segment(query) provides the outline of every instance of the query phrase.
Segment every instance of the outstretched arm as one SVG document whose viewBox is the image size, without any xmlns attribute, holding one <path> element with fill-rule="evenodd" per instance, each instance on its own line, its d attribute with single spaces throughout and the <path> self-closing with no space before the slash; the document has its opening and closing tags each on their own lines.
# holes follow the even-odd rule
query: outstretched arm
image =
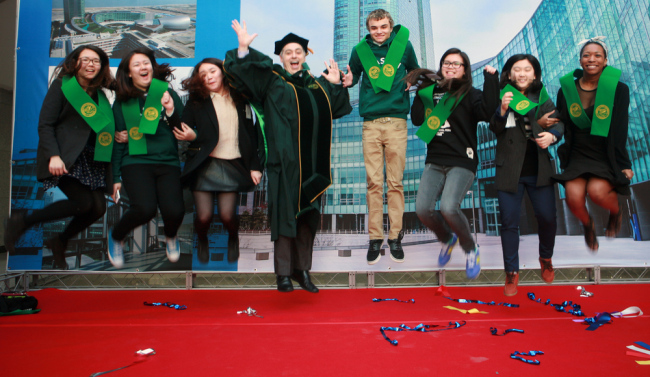
<svg viewBox="0 0 650 377">
<path fill-rule="evenodd" d="M 238 37 L 238 52 L 240 56 L 246 55 L 249 51 L 249 47 L 252 42 L 258 35 L 257 33 L 250 35 L 247 30 L 247 26 L 244 20 L 241 24 L 236 20 L 232 20 L 232 28 L 236 33 Z"/>
</svg>

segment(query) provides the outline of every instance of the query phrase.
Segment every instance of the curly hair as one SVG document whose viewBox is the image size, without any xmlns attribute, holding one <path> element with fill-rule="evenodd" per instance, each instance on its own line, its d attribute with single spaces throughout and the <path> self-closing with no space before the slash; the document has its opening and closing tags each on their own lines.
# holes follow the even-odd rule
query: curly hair
<svg viewBox="0 0 650 377">
<path fill-rule="evenodd" d="M 171 81 L 174 77 L 172 73 L 175 70 L 170 67 L 168 63 L 158 64 L 155 58 L 154 51 L 145 47 L 141 47 L 133 50 L 123 57 L 118 67 L 116 75 L 116 96 L 118 101 L 123 102 L 133 98 L 141 96 L 142 92 L 134 86 L 132 79 L 129 75 L 130 71 L 130 62 L 134 55 L 139 54 L 147 56 L 151 63 L 153 71 L 153 78 L 163 81 Z"/>
<path fill-rule="evenodd" d="M 372 20 L 380 20 L 386 18 L 388 18 L 389 23 L 391 28 L 395 27 L 394 26 L 394 22 L 392 17 L 389 12 L 383 9 L 376 9 L 371 12 L 367 17 L 366 22 L 366 26 L 368 30 L 370 30 L 369 21 Z"/>
<path fill-rule="evenodd" d="M 66 56 L 64 60 L 56 67 L 52 76 L 50 82 L 57 78 L 61 79 L 66 76 L 76 76 L 81 67 L 78 60 L 81 53 L 85 50 L 90 50 L 96 53 L 99 57 L 101 64 L 100 70 L 96 77 L 90 81 L 88 88 L 92 90 L 96 90 L 100 88 L 105 88 L 111 90 L 115 90 L 115 80 L 110 70 L 109 59 L 106 53 L 98 47 L 91 45 L 82 45 Z"/>
<path fill-rule="evenodd" d="M 231 87 L 228 79 L 223 69 L 223 61 L 216 58 L 209 57 L 205 58 L 195 65 L 190 76 L 181 82 L 183 90 L 189 91 L 189 101 L 200 101 L 209 97 L 210 93 L 199 73 L 200 68 L 204 64 L 211 64 L 216 66 L 221 70 L 222 76 L 222 87 L 232 98 L 235 104 L 239 105 L 246 102 L 242 95 L 233 88 Z"/>
</svg>

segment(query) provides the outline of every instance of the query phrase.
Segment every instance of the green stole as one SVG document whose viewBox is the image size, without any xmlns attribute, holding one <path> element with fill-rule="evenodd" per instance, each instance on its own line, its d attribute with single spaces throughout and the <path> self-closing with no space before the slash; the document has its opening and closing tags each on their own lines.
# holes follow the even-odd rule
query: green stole
<svg viewBox="0 0 650 377">
<path fill-rule="evenodd" d="M 110 103 L 101 89 L 97 89 L 98 97 L 98 107 L 91 98 L 79 84 L 74 76 L 65 76 L 62 80 L 62 92 L 73 108 L 77 111 L 90 127 L 97 135 L 95 146 L 94 160 L 106 162 L 110 162 L 113 148 L 112 144 L 115 131 L 115 124 L 113 114 Z"/>
<path fill-rule="evenodd" d="M 444 124 L 455 108 L 457 104 L 461 102 L 465 95 L 463 95 L 456 100 L 451 101 L 447 101 L 451 96 L 449 92 L 445 93 L 438 103 L 434 108 L 433 99 L 433 92 L 436 85 L 434 84 L 418 91 L 418 97 L 422 100 L 425 110 L 425 119 L 423 125 L 427 124 L 426 127 L 420 127 L 416 133 L 417 136 L 427 144 L 434 138 L 439 128 Z"/>
<path fill-rule="evenodd" d="M 155 134 L 159 123 L 160 113 L 158 108 L 161 108 L 161 100 L 168 87 L 168 83 L 164 81 L 153 79 L 149 89 L 142 113 L 140 113 L 139 98 L 132 98 L 122 104 L 122 110 L 128 132 L 129 139 L 128 144 L 130 155 L 140 155 L 147 154 L 147 148 L 146 139 L 143 134 Z"/>
<path fill-rule="evenodd" d="M 512 100 L 509 105 L 509 108 L 521 115 L 525 115 L 531 110 L 537 106 L 536 114 L 536 118 L 539 112 L 539 109 L 543 103 L 544 103 L 550 98 L 545 87 L 542 87 L 539 98 L 539 103 L 535 103 L 531 101 L 517 89 L 508 83 L 500 92 L 500 100 L 508 92 L 512 92 L 513 96 Z"/>
<path fill-rule="evenodd" d="M 401 25 L 399 30 L 391 43 L 383 65 L 383 69 L 380 69 L 376 58 L 370 47 L 366 38 L 357 44 L 355 48 L 369 80 L 375 92 L 378 93 L 383 90 L 390 92 L 397 68 L 399 65 L 403 56 L 407 45 L 410 31 L 405 27 Z"/>
<path fill-rule="evenodd" d="M 616 88 L 621 75 L 621 70 L 607 66 L 601 74 L 598 83 L 594 107 L 593 119 L 590 121 L 584 111 L 576 86 L 574 77 L 579 79 L 584 71 L 577 69 L 560 78 L 561 85 L 569 111 L 569 115 L 574 124 L 581 129 L 585 129 L 591 127 L 591 135 L 607 137 L 609 132 L 612 116 L 612 112 Z"/>
</svg>

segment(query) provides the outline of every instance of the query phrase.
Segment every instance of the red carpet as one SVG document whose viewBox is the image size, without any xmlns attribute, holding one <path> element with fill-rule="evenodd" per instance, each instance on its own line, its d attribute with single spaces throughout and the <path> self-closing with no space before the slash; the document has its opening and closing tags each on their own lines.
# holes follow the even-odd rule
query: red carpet
<svg viewBox="0 0 650 377">
<path fill-rule="evenodd" d="M 575 286 L 548 286 L 520 287 L 518 296 L 508 298 L 502 295 L 502 287 L 474 288 L 447 288 L 452 297 L 521 304 L 520 308 L 457 303 L 435 295 L 436 288 L 392 289 L 324 290 L 317 295 L 298 290 L 289 294 L 272 291 L 204 291 L 64 291 L 52 289 L 32 292 L 39 300 L 40 314 L 0 317 L 0 353 L 3 359 L 0 376 L 85 376 L 127 365 L 139 359 L 133 352 L 151 347 L 158 353 L 131 367 L 111 373 L 106 376 L 440 376 L 543 376 L 573 375 L 612 376 L 649 376 L 650 367 L 636 364 L 641 358 L 626 355 L 626 346 L 638 341 L 650 343 L 650 284 L 642 285 L 587 285 L 594 297 L 580 298 Z M 636 318 L 618 319 L 594 331 L 585 331 L 586 325 L 572 322 L 575 317 L 528 299 L 527 292 L 556 304 L 569 299 L 579 304 L 587 316 L 638 306 L 648 314 Z M 387 332 L 388 337 L 399 340 L 399 346 L 390 345 L 378 331 L 381 326 L 436 324 L 446 326 L 448 321 L 467 321 L 467 325 L 458 329 L 431 333 L 409 332 Z M 544 355 L 526 358 L 539 360 L 541 365 L 531 365 L 508 357 L 513 351 L 544 351 Z M 143 306 L 143 301 L 187 304 L 187 310 Z M 523 329 L 525 334 L 511 333 L 501 337 L 491 335 L 489 327 Z M 489 314 L 465 314 L 442 307 L 448 305 L 463 309 L 476 308 Z M 415 299 L 415 303 L 372 302 L 372 298 Z M 235 314 L 250 306 L 265 318 Z"/>
</svg>

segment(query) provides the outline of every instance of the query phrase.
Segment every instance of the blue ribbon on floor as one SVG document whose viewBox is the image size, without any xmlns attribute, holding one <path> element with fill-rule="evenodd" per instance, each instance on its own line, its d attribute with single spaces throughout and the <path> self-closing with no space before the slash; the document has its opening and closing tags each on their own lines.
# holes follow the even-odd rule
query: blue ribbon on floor
<svg viewBox="0 0 650 377">
<path fill-rule="evenodd" d="M 584 322 L 589 324 L 589 327 L 585 330 L 593 331 L 597 329 L 601 326 L 608 323 L 611 323 L 613 318 L 612 318 L 611 314 L 607 312 L 602 312 L 604 313 L 598 313 L 596 316 L 588 318 L 585 319 Z"/>
<path fill-rule="evenodd" d="M 399 341 L 395 340 L 391 340 L 385 333 L 385 331 L 394 331 L 398 332 L 403 331 L 431 332 L 450 330 L 459 328 L 466 325 L 466 320 L 461 322 L 449 322 L 449 324 L 446 328 L 434 329 L 433 328 L 442 326 L 440 325 L 428 325 L 420 324 L 412 328 L 407 326 L 403 324 L 397 327 L 380 327 L 380 331 L 383 337 L 392 345 L 397 346 Z"/>
<path fill-rule="evenodd" d="M 550 304 L 550 298 L 545 303 L 545 305 L 549 305 L 556 309 L 557 311 L 571 314 L 575 316 L 585 316 L 581 309 L 581 307 L 579 304 L 575 304 L 571 301 L 565 301 L 560 304 Z M 541 303 L 541 299 L 536 299 L 534 293 L 530 292 L 526 295 L 528 295 L 529 299 L 534 300 L 533 301 Z"/>
<path fill-rule="evenodd" d="M 534 359 L 535 360 L 526 359 L 522 357 L 521 357 L 517 355 L 526 356 L 531 356 L 542 355 L 545 353 L 541 351 L 532 351 L 532 350 L 528 352 L 520 352 L 516 351 L 509 356 L 513 359 L 515 359 L 520 360 L 526 363 L 534 365 L 539 365 L 540 363 L 538 360 Z"/>
<path fill-rule="evenodd" d="M 520 305 L 501 302 L 503 303 L 496 303 L 495 301 L 487 302 L 482 301 L 478 300 L 456 299 L 449 297 L 444 297 L 444 298 L 461 303 L 466 303 L 483 304 L 493 306 L 498 306 L 498 305 L 507 307 L 518 308 L 519 306 Z"/>
<path fill-rule="evenodd" d="M 405 303 L 415 303 L 415 300 L 413 299 L 405 300 L 407 301 L 400 300 L 396 298 L 380 299 L 382 298 L 373 298 L 372 301 L 374 302 L 391 301 L 395 301 Z"/>
<path fill-rule="evenodd" d="M 161 303 L 152 303 L 144 302 L 144 305 L 149 306 L 165 306 L 174 309 L 179 310 L 183 310 L 187 309 L 187 306 L 186 305 L 182 305 L 174 304 L 169 302 Z"/>
<path fill-rule="evenodd" d="M 524 330 L 516 329 L 506 329 L 502 334 L 498 334 L 498 330 L 496 327 L 492 327 L 491 326 L 490 331 L 492 334 L 493 335 L 500 336 L 504 336 L 509 333 L 511 332 L 524 333 Z"/>
</svg>

